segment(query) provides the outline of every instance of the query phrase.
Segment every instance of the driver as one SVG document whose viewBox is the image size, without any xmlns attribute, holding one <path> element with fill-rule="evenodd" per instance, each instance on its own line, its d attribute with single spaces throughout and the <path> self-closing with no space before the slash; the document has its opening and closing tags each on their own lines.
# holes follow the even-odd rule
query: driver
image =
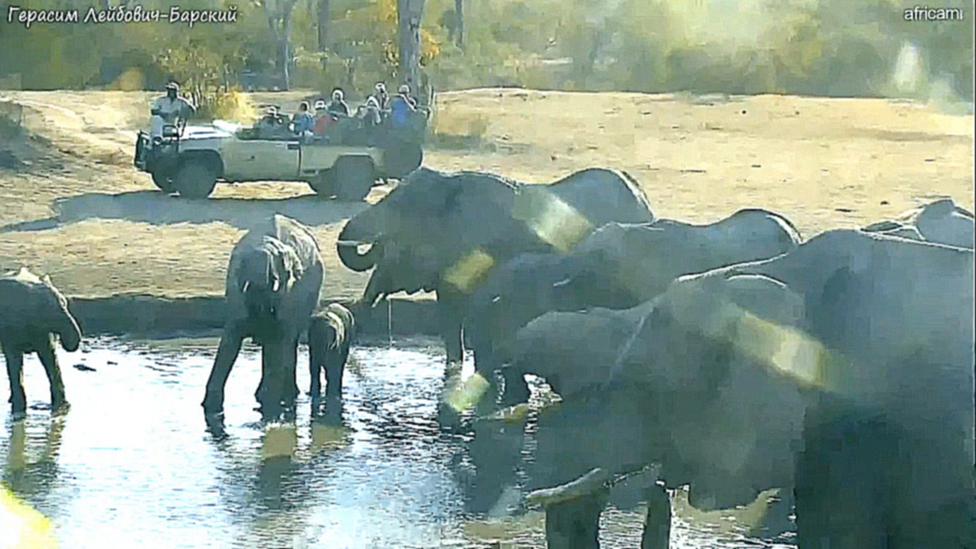
<svg viewBox="0 0 976 549">
<path fill-rule="evenodd" d="M 173 125 L 180 119 L 184 119 L 196 112 L 196 108 L 187 100 L 179 96 L 179 86 L 176 82 L 171 82 L 166 85 L 166 95 L 155 100 L 151 108 L 151 125 L 150 134 L 153 138 L 162 135 L 163 127 L 168 124 Z"/>
</svg>

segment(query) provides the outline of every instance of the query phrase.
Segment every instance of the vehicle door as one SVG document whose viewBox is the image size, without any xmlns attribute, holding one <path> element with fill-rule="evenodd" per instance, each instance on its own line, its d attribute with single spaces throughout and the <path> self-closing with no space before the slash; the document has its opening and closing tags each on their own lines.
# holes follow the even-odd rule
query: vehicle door
<svg viewBox="0 0 976 549">
<path fill-rule="evenodd" d="M 296 138 L 285 140 L 253 139 L 234 139 L 224 147 L 225 178 L 234 181 L 278 180 L 294 180 L 298 178 L 300 147 L 299 142 Z"/>
<path fill-rule="evenodd" d="M 347 152 L 349 148 L 322 142 L 311 141 L 302 144 L 302 148 L 300 160 L 301 165 L 300 170 L 302 179 L 310 179 L 322 171 L 327 170 L 333 167 L 338 157 Z"/>
</svg>

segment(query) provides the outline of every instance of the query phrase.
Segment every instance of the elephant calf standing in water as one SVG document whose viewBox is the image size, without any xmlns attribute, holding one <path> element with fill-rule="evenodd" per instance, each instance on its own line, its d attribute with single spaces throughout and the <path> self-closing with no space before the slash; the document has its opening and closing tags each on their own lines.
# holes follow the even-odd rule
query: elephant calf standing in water
<svg viewBox="0 0 976 549">
<path fill-rule="evenodd" d="M 19 272 L 0 275 L 0 346 L 3 350 L 10 384 L 12 411 L 16 416 L 26 411 L 26 397 L 23 385 L 23 357 L 25 353 L 36 352 L 45 369 L 50 385 L 52 410 L 68 407 L 52 335 L 57 334 L 64 349 L 71 353 L 78 349 L 82 336 L 79 326 L 69 310 L 67 300 L 54 286 L 47 276 L 40 278 L 23 267 Z"/>
<path fill-rule="evenodd" d="M 292 402 L 298 393 L 295 377 L 298 337 L 308 329 L 309 321 L 318 303 L 324 272 L 318 244 L 309 229 L 293 219 L 275 214 L 245 235 L 232 251 L 226 282 L 226 298 L 230 311 L 210 377 L 203 406 L 208 415 L 222 412 L 225 385 L 232 367 L 240 351 L 244 338 L 249 337 L 262 346 L 262 378 L 256 396 L 266 417 L 277 415 L 283 402 Z"/>
<path fill-rule="evenodd" d="M 341 396 L 342 378 L 355 328 L 354 316 L 347 308 L 337 303 L 332 303 L 322 312 L 313 315 L 310 324 L 308 334 L 310 377 L 311 377 L 310 392 L 313 398 L 320 396 L 321 380 L 321 370 L 325 370 L 327 396 Z"/>
</svg>

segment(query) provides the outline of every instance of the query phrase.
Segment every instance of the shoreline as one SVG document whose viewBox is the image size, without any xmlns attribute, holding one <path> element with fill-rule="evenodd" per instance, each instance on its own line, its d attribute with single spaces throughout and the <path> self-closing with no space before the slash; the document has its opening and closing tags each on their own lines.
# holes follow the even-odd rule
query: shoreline
<svg viewBox="0 0 976 549">
<path fill-rule="evenodd" d="M 69 297 L 69 308 L 85 336 L 120 336 L 156 339 L 205 335 L 221 332 L 226 316 L 224 296 L 206 296 L 170 298 L 146 295 L 117 295 L 97 298 Z M 338 302 L 352 310 L 356 318 L 358 335 L 367 336 L 399 335 L 404 336 L 438 336 L 434 300 L 415 300 L 407 298 L 390 298 L 388 307 L 381 303 L 364 313 L 355 302 L 340 300 L 320 300 L 319 308 L 331 302 Z"/>
</svg>

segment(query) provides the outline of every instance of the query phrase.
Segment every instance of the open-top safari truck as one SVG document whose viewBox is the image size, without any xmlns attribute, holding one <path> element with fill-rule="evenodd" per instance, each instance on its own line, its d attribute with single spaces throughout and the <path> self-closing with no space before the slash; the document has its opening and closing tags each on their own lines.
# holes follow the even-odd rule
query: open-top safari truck
<svg viewBox="0 0 976 549">
<path fill-rule="evenodd" d="M 419 110 L 406 128 L 390 128 L 385 125 L 363 129 L 356 118 L 342 118 L 332 123 L 325 136 L 300 136 L 288 131 L 269 132 L 266 121 L 247 127 L 219 120 L 207 125 L 188 125 L 184 122 L 163 126 L 162 135 L 151 138 L 148 132 L 139 131 L 135 150 L 134 163 L 137 169 L 151 174 L 153 181 L 161 190 L 190 198 L 207 198 L 218 181 L 233 183 L 264 181 L 306 181 L 318 195 L 349 201 L 363 200 L 379 179 L 401 179 L 421 165 L 423 158 L 422 148 L 429 111 Z M 282 117 L 281 122 L 287 131 L 287 121 Z"/>
</svg>

